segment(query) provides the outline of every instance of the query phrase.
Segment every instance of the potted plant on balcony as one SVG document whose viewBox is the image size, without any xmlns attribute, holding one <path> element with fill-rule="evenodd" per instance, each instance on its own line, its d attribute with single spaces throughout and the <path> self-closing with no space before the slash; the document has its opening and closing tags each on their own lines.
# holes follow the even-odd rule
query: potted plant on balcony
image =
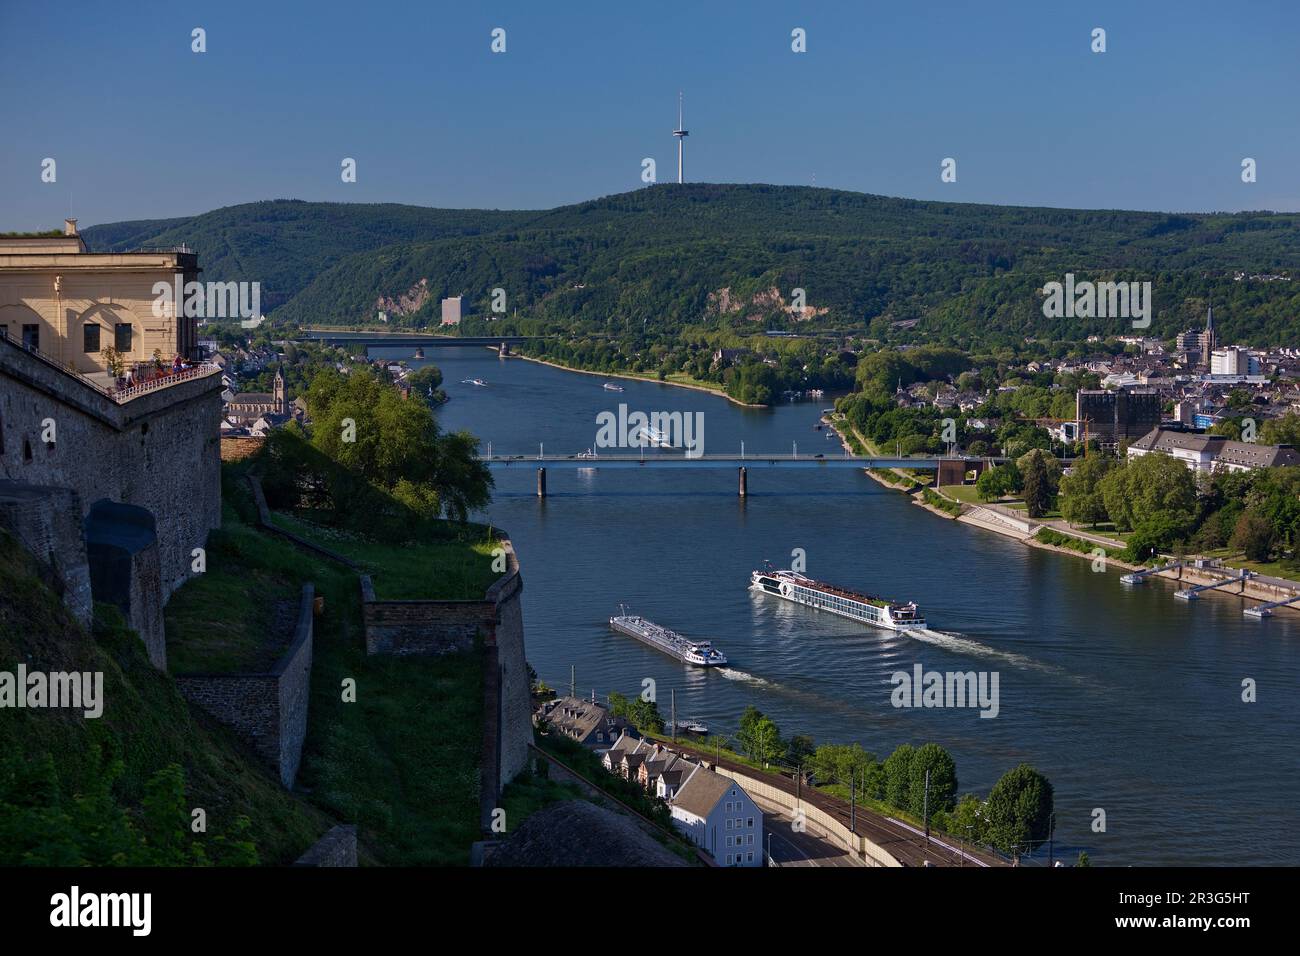
<svg viewBox="0 0 1300 956">
<path fill-rule="evenodd" d="M 114 346 L 107 346 L 101 350 L 101 355 L 104 361 L 107 371 L 116 379 L 122 379 L 125 366 L 125 362 L 121 353 Z"/>
</svg>

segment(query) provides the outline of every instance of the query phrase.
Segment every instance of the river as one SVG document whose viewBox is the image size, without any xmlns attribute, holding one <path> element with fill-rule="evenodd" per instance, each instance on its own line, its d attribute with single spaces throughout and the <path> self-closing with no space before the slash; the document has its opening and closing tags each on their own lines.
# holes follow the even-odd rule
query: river
<svg viewBox="0 0 1300 956">
<path fill-rule="evenodd" d="M 508 531 L 522 561 L 527 655 L 543 680 L 566 691 L 573 666 L 579 695 L 634 694 L 651 678 L 665 718 L 675 690 L 678 716 L 701 716 L 715 732 L 734 733 L 741 711 L 751 703 L 776 720 L 783 735 L 809 734 L 818 742 L 857 742 L 883 759 L 899 743 L 936 741 L 956 759 L 961 791 L 984 795 L 1002 773 L 1024 761 L 1044 773 L 1055 787 L 1057 857 L 1071 862 L 1084 849 L 1097 865 L 1300 864 L 1297 688 L 1300 684 L 1300 615 L 1288 610 L 1263 623 L 1242 617 L 1240 598 L 1216 594 L 1184 605 L 1165 581 L 1126 589 L 1117 569 L 1094 574 L 1088 562 L 1024 546 L 1011 539 L 936 517 L 853 469 L 749 470 L 749 497 L 738 498 L 736 470 L 548 470 L 548 498 L 537 499 L 533 467 L 497 471 L 493 502 L 483 517 Z M 470 349 L 439 349 L 429 357 L 443 369 L 450 401 L 437 413 L 444 428 L 470 430 L 498 454 L 577 453 L 595 445 L 597 415 L 625 402 L 631 410 L 704 412 L 706 453 L 790 451 L 840 453 L 839 442 L 814 429 L 825 401 L 745 409 L 713 395 L 654 383 L 620 380 L 622 394 L 602 389 L 604 379 Z M 890 633 L 749 592 L 749 574 L 766 559 L 786 567 L 795 548 L 804 549 L 808 574 L 841 586 L 919 603 L 930 628 L 919 636 Z M 1000 692 L 997 717 L 981 718 L 976 708 L 894 708 L 890 675 L 920 664 L 927 670 L 997 672 Z M 607 628 L 620 604 L 687 635 L 711 638 L 731 659 L 721 673 L 690 668 Z M 1242 681 L 1256 681 L 1258 702 L 1242 702 Z M 1105 812 L 1105 832 L 1096 831 L 1097 809 Z"/>
</svg>

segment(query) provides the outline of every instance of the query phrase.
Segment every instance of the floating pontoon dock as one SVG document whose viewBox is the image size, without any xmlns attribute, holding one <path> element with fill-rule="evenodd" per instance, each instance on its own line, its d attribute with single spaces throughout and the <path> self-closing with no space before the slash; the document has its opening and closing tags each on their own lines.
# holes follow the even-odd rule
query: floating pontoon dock
<svg viewBox="0 0 1300 956">
<path fill-rule="evenodd" d="M 1161 566 L 1144 569 L 1122 575 L 1120 579 L 1123 584 L 1134 585 L 1138 585 L 1142 584 L 1147 576 L 1157 574 L 1166 571 L 1174 570 L 1182 567 L 1184 562 L 1178 561 L 1174 561 Z"/>
<path fill-rule="evenodd" d="M 1200 592 L 1239 583 L 1244 587 L 1245 582 L 1253 575 L 1247 569 L 1241 569 L 1238 575 L 1208 584 L 1197 585 L 1175 592 L 1174 598 L 1187 601 L 1198 599 Z"/>
<path fill-rule="evenodd" d="M 1289 605 L 1300 601 L 1300 594 L 1298 594 L 1286 599 L 1263 603 L 1243 610 L 1243 615 L 1257 619 L 1262 619 L 1271 616 L 1273 608 Z"/>
</svg>

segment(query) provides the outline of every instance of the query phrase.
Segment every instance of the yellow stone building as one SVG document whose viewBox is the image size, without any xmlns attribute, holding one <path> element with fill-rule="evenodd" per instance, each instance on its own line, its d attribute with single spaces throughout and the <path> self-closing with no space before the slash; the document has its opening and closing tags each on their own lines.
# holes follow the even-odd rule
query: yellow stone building
<svg viewBox="0 0 1300 956">
<path fill-rule="evenodd" d="M 154 359 L 155 349 L 169 366 L 174 356 L 193 357 L 197 343 L 197 319 L 176 316 L 180 309 L 168 307 L 155 316 L 155 283 L 176 284 L 198 280 L 197 256 L 185 248 L 121 253 L 90 253 L 77 230 L 76 220 L 68 219 L 62 235 L 0 237 L 0 333 L 83 374 L 101 378 L 108 368 L 104 350 L 114 347 L 128 366 Z"/>
</svg>

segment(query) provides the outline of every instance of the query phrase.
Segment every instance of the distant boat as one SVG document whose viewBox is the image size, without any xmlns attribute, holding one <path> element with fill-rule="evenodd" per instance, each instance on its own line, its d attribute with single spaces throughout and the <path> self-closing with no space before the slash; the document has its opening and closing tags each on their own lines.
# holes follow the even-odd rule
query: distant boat
<svg viewBox="0 0 1300 956">
<path fill-rule="evenodd" d="M 637 431 L 636 436 L 642 443 L 658 447 L 672 447 L 672 443 L 669 436 L 665 433 L 652 425 L 647 424 L 643 426 Z"/>
<path fill-rule="evenodd" d="M 482 387 L 486 387 L 487 383 L 481 379 L 478 378 L 461 380 L 461 384 L 469 384 Z"/>
<path fill-rule="evenodd" d="M 624 387 L 611 383 L 607 382 L 602 386 L 606 390 L 616 392 L 624 392 Z"/>
<path fill-rule="evenodd" d="M 575 457 L 579 459 L 594 459 L 599 456 L 590 448 L 585 451 L 577 454 Z"/>
<path fill-rule="evenodd" d="M 677 729 L 696 734 L 704 735 L 708 734 L 709 730 L 708 726 L 700 718 L 687 718 L 676 722 Z"/>
</svg>

